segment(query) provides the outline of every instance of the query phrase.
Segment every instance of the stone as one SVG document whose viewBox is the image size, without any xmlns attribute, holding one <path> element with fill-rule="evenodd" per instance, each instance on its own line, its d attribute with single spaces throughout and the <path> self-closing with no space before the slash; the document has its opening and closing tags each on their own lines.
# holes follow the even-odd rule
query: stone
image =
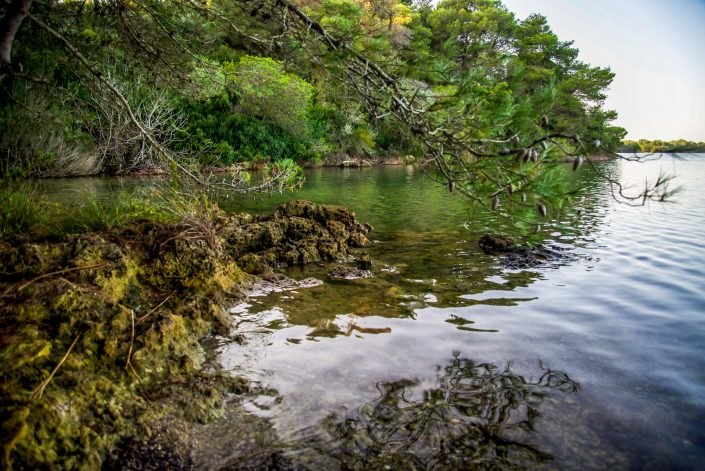
<svg viewBox="0 0 705 471">
<path fill-rule="evenodd" d="M 371 260 L 368 255 L 364 254 L 363 254 L 355 260 L 356 267 L 362 270 L 371 270 L 373 266 L 373 264 Z"/>
<path fill-rule="evenodd" d="M 328 272 L 328 276 L 332 278 L 349 280 L 369 278 L 373 276 L 371 270 L 364 270 L 359 268 L 342 265 L 340 265 L 333 268 Z"/>
<path fill-rule="evenodd" d="M 478 244 L 482 250 L 487 253 L 506 252 L 512 251 L 515 245 L 511 238 L 501 235 L 484 235 L 479 239 Z"/>
<path fill-rule="evenodd" d="M 328 261 L 342 261 L 351 258 L 350 249 L 363 247 L 370 242 L 365 235 L 373 228 L 368 225 L 359 223 L 352 212 L 342 206 L 326 205 L 317 205 L 311 202 L 302 200 L 293 200 L 279 207 L 269 216 L 248 218 L 238 215 L 226 219 L 222 222 L 220 233 L 225 243 L 226 251 L 254 274 L 263 273 L 265 263 L 270 268 Z M 258 258 L 253 258 L 248 254 L 255 254 Z"/>
<path fill-rule="evenodd" d="M 256 254 L 248 253 L 242 257 L 237 260 L 237 264 L 242 270 L 246 272 L 255 275 L 259 275 L 271 271 L 270 267 L 266 260 L 262 257 Z"/>
<path fill-rule="evenodd" d="M 485 235 L 478 240 L 478 244 L 486 254 L 502 254 L 501 264 L 504 268 L 513 269 L 522 269 L 539 266 L 547 262 L 551 262 L 564 259 L 566 255 L 557 250 L 545 247 L 541 245 L 525 247 L 516 245 L 510 238 L 500 235 Z"/>
<path fill-rule="evenodd" d="M 354 233 L 349 236 L 348 243 L 351 247 L 358 248 L 363 247 L 369 244 L 369 239 L 364 235 L 360 233 Z"/>
</svg>

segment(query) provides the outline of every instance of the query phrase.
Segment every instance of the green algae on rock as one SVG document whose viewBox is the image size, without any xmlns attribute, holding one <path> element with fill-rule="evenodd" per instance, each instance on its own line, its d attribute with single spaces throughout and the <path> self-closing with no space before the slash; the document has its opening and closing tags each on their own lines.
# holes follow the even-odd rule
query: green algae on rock
<svg viewBox="0 0 705 471">
<path fill-rule="evenodd" d="M 369 242 L 365 235 L 372 229 L 369 225 L 358 223 L 354 214 L 343 207 L 327 205 L 317 205 L 309 201 L 293 200 L 277 208 L 272 215 L 259 218 L 235 216 L 236 224 L 226 222 L 222 232 L 226 245 L 225 250 L 244 267 L 249 267 L 257 273 L 279 266 L 290 266 L 323 261 L 346 261 L 349 257 L 349 249 L 363 247 Z"/>
<path fill-rule="evenodd" d="M 218 416 L 228 395 L 243 391 L 247 386 L 216 372 L 206 373 L 200 340 L 212 332 L 226 332 L 232 320 L 225 307 L 243 296 L 242 290 L 255 279 L 250 273 L 268 272 L 275 267 L 319 261 L 348 260 L 350 248 L 365 244 L 369 226 L 362 225 L 344 208 L 294 201 L 279 208 L 269 217 L 215 213 L 208 224 L 140 222 L 106 232 L 69 235 L 58 241 L 26 242 L 17 246 L 0 244 L 0 373 L 3 378 L 0 401 L 2 468 L 33 468 L 93 469 L 101 467 L 115 446 L 134 436 L 150 436 L 164 421 L 205 422 Z"/>
</svg>

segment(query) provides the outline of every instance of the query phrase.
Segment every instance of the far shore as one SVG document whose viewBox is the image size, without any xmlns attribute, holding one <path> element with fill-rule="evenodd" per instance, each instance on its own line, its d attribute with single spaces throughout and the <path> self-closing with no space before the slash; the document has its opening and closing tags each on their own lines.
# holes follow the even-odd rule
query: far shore
<svg viewBox="0 0 705 471">
<path fill-rule="evenodd" d="M 299 163 L 303 168 L 308 169 L 329 167 L 356 168 L 386 166 L 413 165 L 414 161 L 413 156 L 403 155 L 397 155 L 381 157 L 343 155 L 329 156 L 320 161 L 304 161 Z M 116 174 L 97 174 L 57 176 L 49 174 L 31 176 L 35 178 L 49 179 L 56 178 L 74 178 L 104 176 L 121 176 L 138 177 L 165 176 L 170 173 L 162 168 L 154 167 Z M 227 166 L 206 166 L 201 169 L 202 173 L 222 174 L 235 173 L 243 171 L 256 171 L 264 169 L 268 163 L 264 161 L 249 161 Z M 588 157 L 592 162 L 599 162 L 613 160 L 618 157 L 611 154 L 598 154 Z M 573 161 L 574 157 L 566 156 L 562 160 L 568 164 Z"/>
</svg>

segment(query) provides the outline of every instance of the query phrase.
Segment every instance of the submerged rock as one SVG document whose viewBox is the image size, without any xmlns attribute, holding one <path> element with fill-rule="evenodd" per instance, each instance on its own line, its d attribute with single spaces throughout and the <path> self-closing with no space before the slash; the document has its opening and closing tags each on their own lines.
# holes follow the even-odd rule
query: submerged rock
<svg viewBox="0 0 705 471">
<path fill-rule="evenodd" d="M 553 261 L 562 259 L 566 256 L 560 251 L 539 245 L 532 247 L 522 247 L 515 244 L 513 240 L 508 237 L 501 235 L 484 235 L 479 239 L 478 244 L 482 250 L 486 253 L 495 255 L 502 254 L 501 264 L 504 268 L 513 269 L 521 269 L 539 266 L 549 261 Z"/>
<path fill-rule="evenodd" d="M 301 288 L 311 288 L 322 285 L 323 281 L 313 278 L 307 278 L 300 280 L 295 280 L 284 275 L 272 273 L 264 278 L 256 281 L 250 286 L 243 291 L 249 297 L 261 297 L 272 293 L 295 290 Z"/>
<path fill-rule="evenodd" d="M 369 256 L 365 254 L 363 254 L 355 260 L 355 265 L 356 263 L 357 268 L 364 270 L 371 270 L 373 267 L 373 263 Z"/>
<path fill-rule="evenodd" d="M 327 274 L 332 278 L 349 280 L 369 278 L 373 276 L 372 271 L 350 266 L 340 265 L 331 269 Z"/>
<path fill-rule="evenodd" d="M 118 443 L 113 455 L 103 464 L 102 471 L 119 471 L 128 470 L 155 471 L 166 469 L 177 471 L 188 471 L 194 469 L 192 456 L 178 439 L 167 431 L 158 430 L 150 436 L 144 437 L 127 437 Z"/>
<path fill-rule="evenodd" d="M 487 253 L 508 252 L 514 250 L 516 248 L 513 240 L 508 237 L 501 235 L 484 235 L 479 239 L 478 244 L 482 250 Z"/>
<path fill-rule="evenodd" d="M 566 254 L 559 250 L 540 245 L 530 248 L 525 248 L 519 249 L 506 253 L 502 259 L 501 264 L 504 268 L 513 269 L 521 269 L 535 267 L 550 263 L 558 262 L 566 258 Z"/>
</svg>

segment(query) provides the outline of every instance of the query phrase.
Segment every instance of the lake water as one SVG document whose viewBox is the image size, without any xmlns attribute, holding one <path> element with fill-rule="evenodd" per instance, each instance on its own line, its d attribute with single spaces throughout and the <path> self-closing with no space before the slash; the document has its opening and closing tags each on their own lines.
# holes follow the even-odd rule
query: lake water
<svg viewBox="0 0 705 471">
<path fill-rule="evenodd" d="M 656 179 L 661 170 L 675 174 L 682 189 L 671 204 L 633 208 L 613 201 L 607 185 L 588 168 L 571 177 L 584 195 L 552 225 L 545 226 L 533 237 L 562 252 L 563 257 L 534 268 L 518 270 L 503 269 L 498 258 L 484 254 L 476 244 L 481 234 L 501 230 L 512 233 L 510 221 L 475 211 L 410 167 L 311 170 L 301 191 L 260 201 L 221 202 L 231 210 L 267 211 L 286 199 L 296 198 L 345 205 L 374 227 L 367 251 L 379 269 L 374 279 L 342 281 L 328 279 L 326 266 L 311 266 L 286 272 L 293 278 L 317 277 L 324 285 L 253 298 L 234 309 L 237 326 L 232 337 L 217 340 L 220 365 L 260 386 L 246 401 L 247 410 L 272 421 L 289 460 L 314 469 L 449 469 L 523 467 L 573 469 L 702 469 L 705 455 L 705 154 L 677 159 L 665 156 L 646 163 L 606 162 L 601 169 L 635 186 Z"/>
<path fill-rule="evenodd" d="M 661 169 L 677 175 L 682 189 L 671 204 L 634 208 L 614 202 L 606 186 L 587 168 L 574 183 L 585 187 L 581 216 L 570 210 L 555 227 L 542 228 L 541 237 L 552 246 L 566 248 L 566 259 L 528 270 L 503 270 L 496 259 L 481 252 L 475 243 L 483 233 L 497 231 L 496 216 L 469 211 L 464 203 L 408 167 L 313 170 L 297 198 L 347 205 L 375 228 L 369 253 L 375 262 L 398 269 L 369 280 L 331 281 L 320 266 L 289 272 L 295 278 L 314 276 L 326 281 L 325 286 L 250 300 L 240 319 L 240 342 L 224 342 L 220 348 L 222 365 L 259 383 L 265 392 L 248 399 L 249 410 L 272 420 L 290 455 L 313 468 L 372 467 L 385 463 L 395 468 L 464 468 L 470 466 L 589 468 L 699 468 L 705 458 L 705 191 L 705 155 L 674 159 L 666 156 L 648 163 L 610 162 L 602 167 L 627 183 L 641 184 L 646 176 L 654 181 Z M 266 211 L 279 201 L 267 201 L 244 208 Z"/>
</svg>

